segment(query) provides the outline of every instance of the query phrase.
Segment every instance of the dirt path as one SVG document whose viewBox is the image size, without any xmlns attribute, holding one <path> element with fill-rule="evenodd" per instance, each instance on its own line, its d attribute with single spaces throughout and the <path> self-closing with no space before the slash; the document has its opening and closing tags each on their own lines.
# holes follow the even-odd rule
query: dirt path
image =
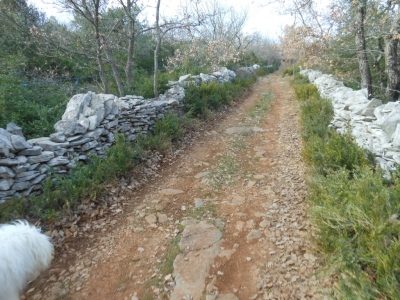
<svg viewBox="0 0 400 300">
<path fill-rule="evenodd" d="M 307 219 L 307 207 L 304 200 L 306 194 L 305 171 L 300 155 L 301 145 L 298 123 L 298 104 L 295 100 L 288 81 L 277 74 L 261 78 L 247 98 L 211 130 L 207 131 L 170 166 L 160 170 L 156 178 L 140 190 L 126 194 L 118 199 L 125 210 L 116 214 L 113 220 L 98 224 L 98 229 L 70 245 L 67 250 L 58 253 L 51 269 L 29 288 L 24 299 L 128 299 L 235 299 L 323 299 L 320 291 L 333 285 L 329 280 L 321 280 L 316 277 L 319 261 L 309 242 L 311 227 Z M 272 100 L 272 109 L 268 112 L 264 111 Z M 173 259 L 178 254 L 172 270 Z"/>
</svg>

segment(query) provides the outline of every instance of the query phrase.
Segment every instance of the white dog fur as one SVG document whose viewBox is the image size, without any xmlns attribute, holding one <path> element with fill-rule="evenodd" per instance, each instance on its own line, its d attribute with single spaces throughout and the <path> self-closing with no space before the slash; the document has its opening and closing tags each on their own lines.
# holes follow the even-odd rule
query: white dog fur
<svg viewBox="0 0 400 300">
<path fill-rule="evenodd" d="M 54 248 L 49 239 L 46 235 L 42 234 L 38 228 L 29 225 L 27 221 L 18 220 L 10 224 L 0 225 L 0 300 L 19 300 L 22 292 L 28 283 L 38 277 L 40 273 L 49 267 L 54 253 Z"/>
</svg>

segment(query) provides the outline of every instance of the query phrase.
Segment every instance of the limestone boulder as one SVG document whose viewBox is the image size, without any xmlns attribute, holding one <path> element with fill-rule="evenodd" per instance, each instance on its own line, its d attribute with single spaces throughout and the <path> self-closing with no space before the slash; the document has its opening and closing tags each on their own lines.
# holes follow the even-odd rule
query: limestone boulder
<svg viewBox="0 0 400 300">
<path fill-rule="evenodd" d="M 61 119 L 65 121 L 69 120 L 74 121 L 78 119 L 84 108 L 84 107 L 89 105 L 90 104 L 91 96 L 92 92 L 90 92 L 86 94 L 78 94 L 73 96 L 70 100 L 67 105 L 66 111 L 64 113 Z"/>
<path fill-rule="evenodd" d="M 386 117 L 379 119 L 375 122 L 375 124 L 380 125 L 382 129 L 387 135 L 392 136 L 396 130 L 397 126 L 400 122 L 400 113 L 398 113 L 395 111 L 394 111 L 391 113 Z"/>
<path fill-rule="evenodd" d="M 66 137 L 64 133 L 62 132 L 57 132 L 50 135 L 50 140 L 57 143 L 62 143 L 66 141 Z"/>
<path fill-rule="evenodd" d="M 202 73 L 200 73 L 200 76 L 203 82 L 208 83 L 212 82 L 213 81 L 217 81 L 217 78 L 215 76 Z"/>
<path fill-rule="evenodd" d="M 397 124 L 395 132 L 393 134 L 393 139 L 392 143 L 394 147 L 400 147 L 400 124 Z"/>
<path fill-rule="evenodd" d="M 32 145 L 26 141 L 24 137 L 19 135 L 12 135 L 10 139 L 13 147 L 17 152 L 23 150 L 32 148 Z"/>
<path fill-rule="evenodd" d="M 41 147 L 44 151 L 54 151 L 59 149 L 62 148 L 68 147 L 69 143 L 70 142 L 58 143 L 54 142 L 48 137 L 41 137 L 43 138 L 38 138 L 29 140 L 28 142 L 33 145 Z"/>
<path fill-rule="evenodd" d="M 2 135 L 0 132 L 0 156 L 5 157 L 9 157 L 11 152 L 12 153 L 16 151 L 15 150 L 11 142 L 11 138 L 5 135 Z"/>
<path fill-rule="evenodd" d="M 15 173 L 9 168 L 4 166 L 0 166 L 0 178 L 11 178 L 15 176 Z"/>
<path fill-rule="evenodd" d="M 12 179 L 8 178 L 9 179 L 0 179 L 0 191 L 6 191 L 10 189 L 14 182 Z"/>
<path fill-rule="evenodd" d="M 73 136 L 78 134 L 82 134 L 87 132 L 87 129 L 76 121 L 70 120 L 59 120 L 54 126 L 54 127 L 57 132 L 61 132 L 67 137 Z"/>
<path fill-rule="evenodd" d="M 16 125 L 15 123 L 11 122 L 9 123 L 8 123 L 6 127 L 6 131 L 7 131 L 12 134 L 15 135 L 17 135 L 23 137 L 22 128 Z"/>
<path fill-rule="evenodd" d="M 242 78 L 246 78 L 254 74 L 255 70 L 254 71 L 253 67 L 242 67 L 237 70 L 236 71 L 236 76 Z"/>
</svg>

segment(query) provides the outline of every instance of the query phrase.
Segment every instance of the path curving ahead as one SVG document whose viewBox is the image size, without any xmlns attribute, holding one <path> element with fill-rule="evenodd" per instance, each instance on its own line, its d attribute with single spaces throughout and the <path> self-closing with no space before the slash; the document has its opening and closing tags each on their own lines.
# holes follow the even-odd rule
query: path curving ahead
<svg viewBox="0 0 400 300">
<path fill-rule="evenodd" d="M 298 121 L 299 104 L 295 99 L 288 80 L 279 74 L 273 74 L 260 79 L 242 102 L 238 104 L 214 127 L 201 132 L 201 137 L 171 165 L 161 169 L 157 177 L 141 189 L 120 198 L 125 211 L 115 215 L 105 227 L 89 232 L 85 238 L 74 241 L 58 255 L 50 270 L 28 288 L 25 299 L 128 299 L 324 299 L 320 291 L 332 287 L 331 281 L 318 278 L 320 262 L 310 241 L 312 228 L 307 218 L 305 168 L 300 155 L 302 145 Z M 264 111 L 272 103 L 270 111 Z"/>
</svg>

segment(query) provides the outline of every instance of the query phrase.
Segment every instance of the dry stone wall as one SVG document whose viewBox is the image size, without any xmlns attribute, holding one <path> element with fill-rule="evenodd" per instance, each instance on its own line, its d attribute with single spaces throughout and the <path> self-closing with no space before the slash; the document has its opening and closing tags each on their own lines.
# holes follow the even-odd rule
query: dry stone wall
<svg viewBox="0 0 400 300">
<path fill-rule="evenodd" d="M 343 82 L 336 79 L 331 75 L 323 74 L 319 71 L 309 70 L 310 69 L 299 72 L 317 87 L 321 96 L 332 101 L 334 112 L 334 116 L 330 126 L 340 133 L 345 133 L 350 129 L 353 137 L 359 146 L 372 152 L 376 157 L 377 164 L 386 172 L 386 176 L 390 176 L 389 171 L 393 171 L 400 162 L 400 101 L 383 104 L 382 100 L 374 99 L 368 100 L 366 89 L 354 90 L 344 86 Z"/>
<path fill-rule="evenodd" d="M 23 137 L 22 129 L 13 123 L 8 124 L 6 129 L 0 128 L 0 204 L 9 199 L 41 194 L 43 183 L 48 176 L 50 167 L 58 174 L 67 174 L 70 169 L 75 167 L 77 161 L 86 159 L 90 153 L 104 158 L 106 149 L 112 146 L 115 140 L 114 133 L 123 133 L 128 140 L 134 141 L 139 133 L 146 134 L 150 131 L 158 119 L 163 118 L 170 110 L 178 113 L 182 111 L 185 103 L 185 86 L 191 83 L 198 84 L 214 81 L 222 83 L 229 82 L 236 76 L 235 72 L 222 67 L 218 72 L 211 74 L 189 75 L 181 76 L 178 81 L 168 82 L 167 91 L 157 99 L 145 99 L 140 96 L 127 96 L 119 98 L 109 94 L 97 94 L 90 92 L 73 96 L 68 103 L 61 120 L 54 125 L 55 132 L 48 137 L 44 137 L 28 140 Z"/>
</svg>

